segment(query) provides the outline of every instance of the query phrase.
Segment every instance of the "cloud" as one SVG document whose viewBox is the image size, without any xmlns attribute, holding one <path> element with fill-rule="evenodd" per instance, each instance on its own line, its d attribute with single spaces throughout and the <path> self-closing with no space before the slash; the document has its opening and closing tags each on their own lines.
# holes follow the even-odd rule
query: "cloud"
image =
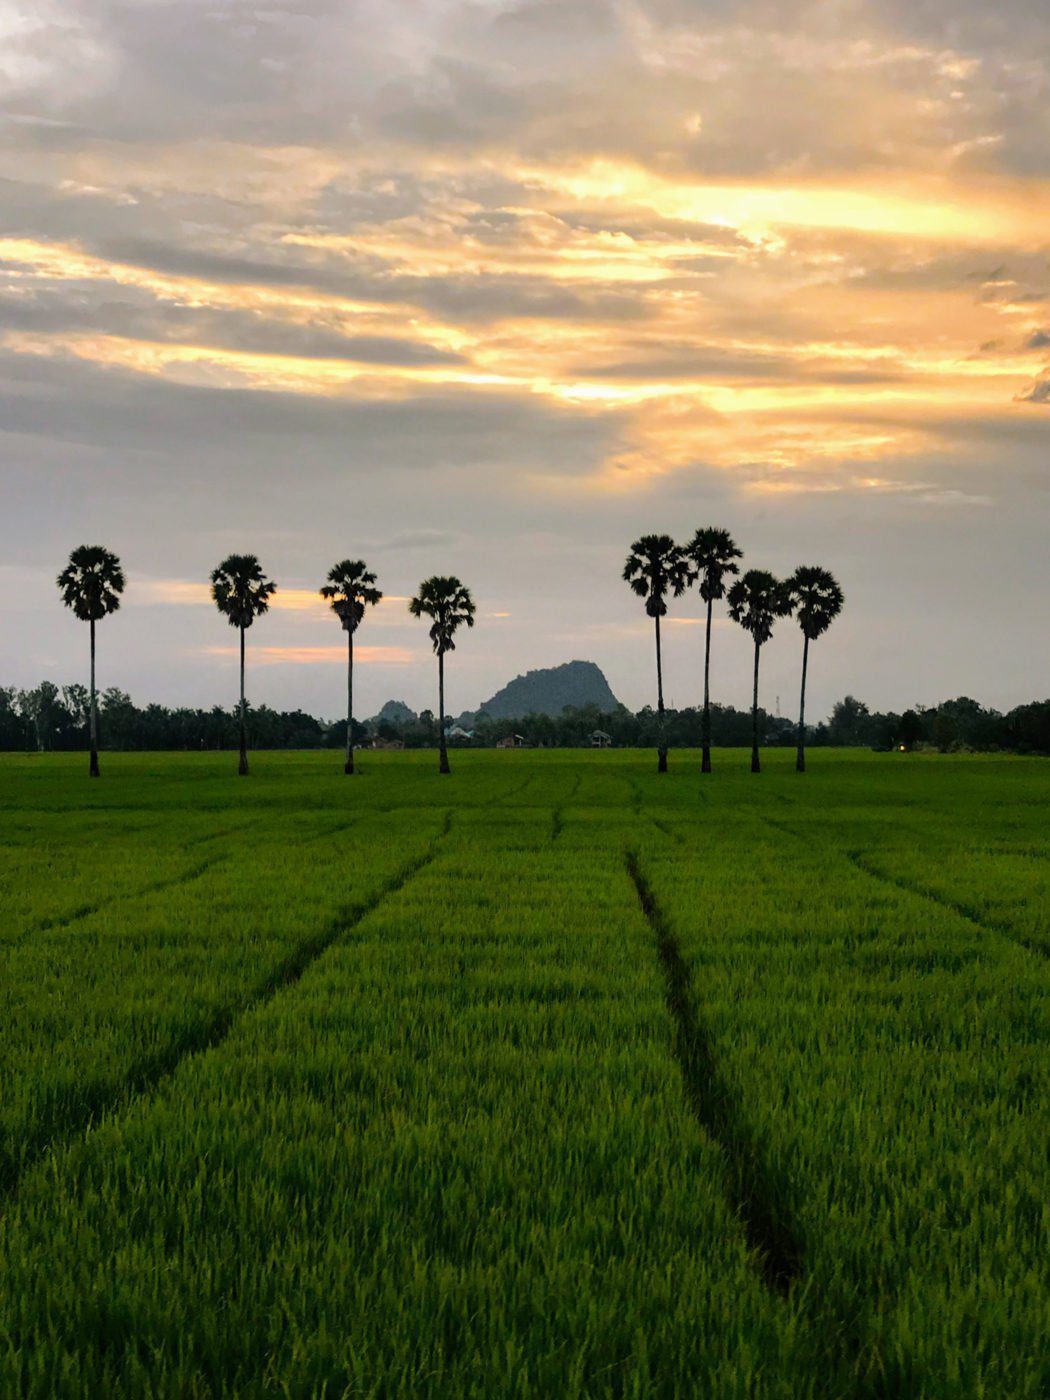
<svg viewBox="0 0 1050 1400">
<path fill-rule="evenodd" d="M 1050 373 L 1038 379 L 1016 397 L 1018 402 L 1037 404 L 1050 404 Z"/>
<path fill-rule="evenodd" d="M 347 660 L 347 646 L 279 646 L 259 645 L 252 643 L 250 647 L 250 660 L 252 665 L 273 666 L 279 665 L 312 666 L 336 664 L 345 667 Z M 357 643 L 354 649 L 354 662 L 367 666 L 405 666 L 417 664 L 419 659 L 417 653 L 406 648 L 379 646 Z M 238 647 L 207 646 L 201 649 L 204 656 L 239 657 Z"/>
<path fill-rule="evenodd" d="M 1027 404 L 1045 405 L 1046 220 L 1050 210 L 1050 18 L 1034 0 L 849 3 L 662 0 L 354 0 L 225 0 L 210 6 L 50 0 L 0 11 L 0 410 L 3 558 L 46 582 L 20 585 L 18 623 L 0 619 L 0 640 L 13 668 L 64 659 L 67 634 L 50 610 L 54 564 L 85 531 L 119 548 L 131 570 L 126 609 L 106 632 L 110 657 L 159 693 L 214 681 L 194 644 L 210 566 L 229 549 L 255 548 L 282 586 L 265 637 L 289 656 L 336 647 L 338 633 L 309 588 L 334 558 L 366 557 L 393 598 L 368 619 L 372 645 L 396 644 L 407 593 L 430 568 L 460 570 L 485 608 L 514 615 L 457 652 L 456 673 L 485 695 L 525 663 L 543 665 L 555 614 L 607 651 L 633 701 L 644 691 L 637 633 L 623 624 L 615 557 L 643 520 L 732 523 L 756 559 L 812 545 L 845 572 L 875 561 L 868 624 L 889 612 L 913 618 L 899 648 L 949 678 L 943 636 L 929 643 L 911 609 L 918 559 L 953 580 L 955 605 L 977 620 L 994 592 L 978 577 L 984 560 L 1014 580 L 1024 540 L 1045 534 L 1044 422 Z M 844 669 L 816 682 L 878 691 L 894 668 L 863 645 L 863 587 L 849 584 L 859 640 L 838 632 Z M 271 694 L 329 700 L 335 673 L 306 662 L 265 667 Z M 1028 646 L 1019 620 L 1015 656 L 996 661 L 1004 685 L 1029 685 Z"/>
</svg>

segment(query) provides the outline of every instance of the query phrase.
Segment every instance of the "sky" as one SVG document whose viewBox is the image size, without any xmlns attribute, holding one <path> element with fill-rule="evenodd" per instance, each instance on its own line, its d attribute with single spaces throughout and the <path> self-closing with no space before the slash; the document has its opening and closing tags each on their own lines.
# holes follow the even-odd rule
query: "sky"
<svg viewBox="0 0 1050 1400">
<path fill-rule="evenodd" d="M 399 697 L 418 709 L 436 702 L 436 664 L 406 601 L 424 576 L 455 573 L 473 590 L 479 617 L 448 663 L 449 710 L 473 708 L 520 671 L 578 658 L 596 661 L 631 708 L 656 700 L 651 622 L 619 576 L 632 539 L 655 530 L 685 541 L 702 524 L 731 529 L 751 565 L 786 574 L 802 562 L 831 568 L 847 593 L 844 614 L 812 650 L 807 715 L 821 716 L 846 692 L 894 710 L 965 693 L 999 709 L 1050 694 L 1046 601 L 1050 574 L 1050 12 L 1041 0 L 319 0 L 0 0 L 0 685 L 84 679 L 87 630 L 62 608 L 54 580 L 73 546 L 100 543 L 119 553 L 129 578 L 122 611 L 99 628 L 99 680 L 147 701 L 207 706 L 236 699 L 236 636 L 209 604 L 207 575 L 227 552 L 254 552 L 279 586 L 274 608 L 248 636 L 251 700 L 336 717 L 343 706 L 344 635 L 315 595 L 333 561 L 363 557 L 388 596 L 358 633 L 358 712 Z M 668 702 L 696 704 L 702 680 L 702 606 L 695 591 L 672 604 L 664 638 Z M 796 714 L 802 636 L 789 619 L 763 651 L 763 702 Z M 721 614 L 714 633 L 714 698 L 750 703 L 749 638 Z"/>
</svg>

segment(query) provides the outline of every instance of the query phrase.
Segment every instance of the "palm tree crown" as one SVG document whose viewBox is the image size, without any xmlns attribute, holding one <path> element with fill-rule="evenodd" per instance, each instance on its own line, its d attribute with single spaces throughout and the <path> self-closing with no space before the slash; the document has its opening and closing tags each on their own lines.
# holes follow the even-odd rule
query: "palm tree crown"
<svg viewBox="0 0 1050 1400">
<path fill-rule="evenodd" d="M 421 583 L 417 594 L 409 601 L 409 611 L 414 617 L 428 616 L 432 622 L 429 632 L 434 652 L 440 657 L 455 648 L 454 634 L 461 624 L 474 627 L 475 605 L 470 592 L 457 577 L 434 576 Z"/>
<path fill-rule="evenodd" d="M 731 586 L 728 595 L 730 617 L 749 632 L 758 646 L 770 640 L 775 619 L 791 614 L 795 604 L 786 584 L 767 571 L 754 569 L 748 571 Z"/>
<path fill-rule="evenodd" d="M 693 578 L 689 560 L 684 551 L 667 535 L 650 534 L 640 538 L 633 543 L 623 570 L 623 578 L 637 595 L 645 600 L 646 613 L 651 617 L 664 616 L 667 611 L 666 597 L 669 590 L 676 597 L 681 596 Z"/>
<path fill-rule="evenodd" d="M 739 574 L 739 569 L 735 561 L 744 556 L 727 530 L 713 527 L 699 528 L 684 551 L 694 567 L 694 576 L 699 579 L 699 590 L 703 601 L 720 600 L 725 594 L 727 578 Z"/>
<path fill-rule="evenodd" d="M 226 616 L 231 626 L 243 629 L 250 627 L 255 619 L 268 611 L 270 599 L 277 590 L 272 580 L 267 579 L 256 555 L 234 555 L 228 556 L 211 574 L 212 596 L 219 611 Z"/>
<path fill-rule="evenodd" d="M 814 640 L 826 632 L 844 605 L 844 592 L 831 572 L 818 566 L 800 566 L 789 579 L 786 586 L 790 591 L 799 625 L 807 639 Z"/>
<path fill-rule="evenodd" d="M 321 597 L 329 601 L 332 610 L 340 620 L 345 631 L 353 634 L 362 621 L 367 606 L 376 606 L 384 595 L 375 587 L 376 575 L 367 569 L 363 561 L 344 560 L 332 567 L 327 576 L 328 582 L 319 589 Z"/>
<path fill-rule="evenodd" d="M 69 563 L 56 579 L 64 604 L 72 609 L 80 621 L 96 622 L 118 610 L 125 585 L 125 576 L 116 555 L 103 547 L 83 545 L 71 552 Z"/>
</svg>

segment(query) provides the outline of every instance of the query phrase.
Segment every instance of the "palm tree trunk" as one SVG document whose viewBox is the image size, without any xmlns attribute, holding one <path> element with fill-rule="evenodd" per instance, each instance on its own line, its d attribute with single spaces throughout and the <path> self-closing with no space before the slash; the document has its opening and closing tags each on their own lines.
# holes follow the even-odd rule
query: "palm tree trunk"
<svg viewBox="0 0 1050 1400">
<path fill-rule="evenodd" d="M 96 649 L 95 620 L 90 619 L 90 694 L 89 740 L 90 748 L 89 777 L 100 777 L 97 741 L 96 666 Z"/>
<path fill-rule="evenodd" d="M 758 713 L 760 643 L 756 641 L 755 647 L 754 668 L 752 717 L 753 723 L 753 741 L 751 763 L 751 773 L 760 773 Z"/>
<path fill-rule="evenodd" d="M 450 771 L 447 749 L 445 729 L 444 670 L 444 653 L 439 651 L 439 773 L 449 775 Z"/>
<path fill-rule="evenodd" d="M 702 721 L 702 773 L 711 773 L 711 743 L 709 679 L 711 644 L 713 599 L 709 597 L 707 601 L 707 611 L 704 680 L 704 699 Z"/>
<path fill-rule="evenodd" d="M 809 637 L 805 634 L 802 672 L 796 766 L 796 771 L 804 773 L 806 768 L 805 755 L 805 726 L 804 715 L 808 660 Z"/>
<path fill-rule="evenodd" d="M 346 752 L 344 772 L 349 775 L 354 773 L 353 740 L 352 732 L 353 726 L 353 632 L 348 630 L 347 706 L 347 723 Z"/>
<path fill-rule="evenodd" d="M 662 678 L 662 659 L 660 618 L 658 613 L 655 618 L 656 657 L 658 689 L 658 724 L 659 728 L 658 745 L 658 773 L 664 773 L 668 770 Z"/>
<path fill-rule="evenodd" d="M 240 751 L 238 775 L 248 775 L 248 769 L 245 709 L 245 628 L 240 627 L 240 691 L 239 714 L 239 735 Z"/>
</svg>

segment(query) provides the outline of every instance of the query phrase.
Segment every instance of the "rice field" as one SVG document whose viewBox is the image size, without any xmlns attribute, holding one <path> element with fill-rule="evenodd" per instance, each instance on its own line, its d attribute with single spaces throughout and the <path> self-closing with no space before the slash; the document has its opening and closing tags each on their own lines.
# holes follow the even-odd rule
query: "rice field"
<svg viewBox="0 0 1050 1400">
<path fill-rule="evenodd" d="M 347 779 L 335 754 L 256 754 L 250 780 L 237 779 L 231 755 L 105 756 L 102 782 L 87 781 L 83 755 L 0 758 L 0 1394 L 13 1396 L 1042 1397 L 1050 1393 L 1048 954 L 1050 950 L 1050 764 L 1037 759 L 816 752 L 796 776 L 793 752 L 772 750 L 755 778 L 742 751 L 715 753 L 715 774 L 701 780 L 697 755 L 673 752 L 666 777 L 646 752 L 453 752 L 453 776 L 439 778 L 433 753 L 364 754 L 361 776 Z"/>
</svg>

